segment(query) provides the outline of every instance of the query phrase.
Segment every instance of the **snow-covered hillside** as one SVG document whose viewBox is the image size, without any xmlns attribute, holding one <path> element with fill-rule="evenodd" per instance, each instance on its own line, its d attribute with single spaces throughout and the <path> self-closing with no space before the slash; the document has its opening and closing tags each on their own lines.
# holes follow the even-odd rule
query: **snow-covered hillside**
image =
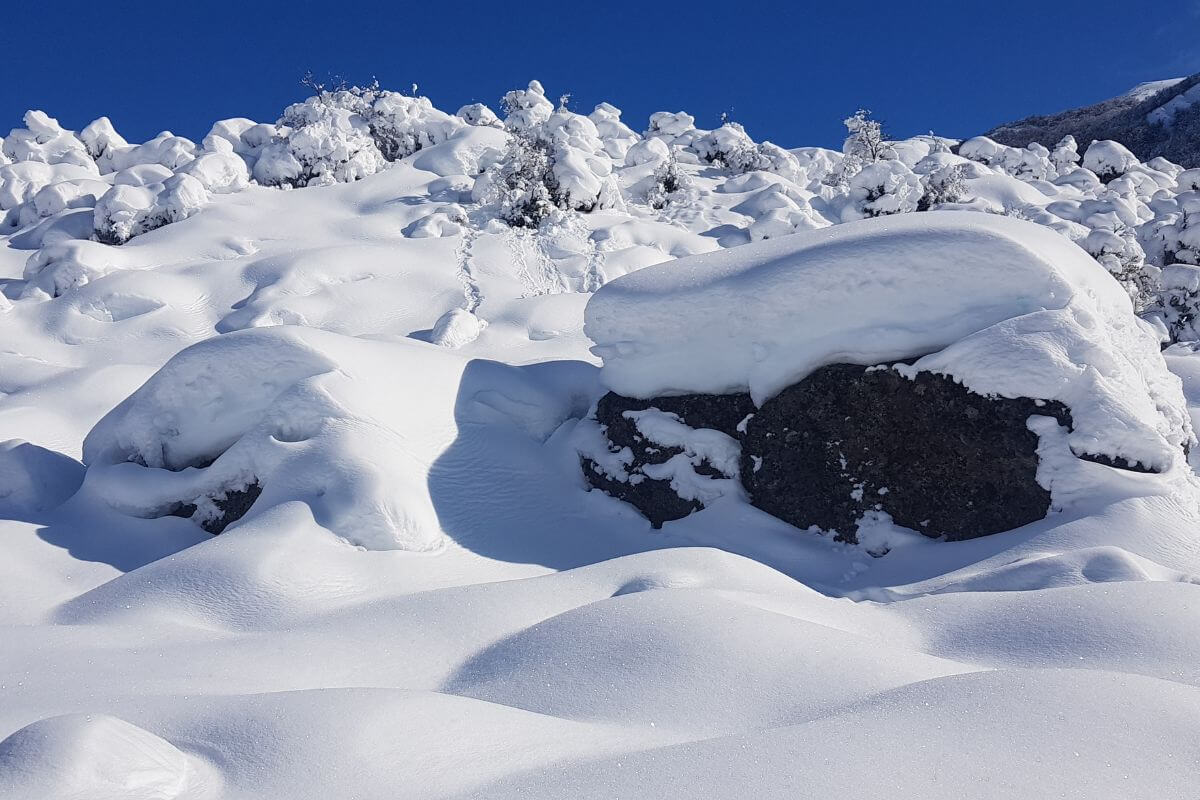
<svg viewBox="0 0 1200 800">
<path fill-rule="evenodd" d="M 1161 156 L 1191 167 L 1200 166 L 1200 150 L 1197 146 L 1197 135 L 1200 130 L 1200 74 L 1187 77 L 1146 82 L 1119 96 L 1090 105 L 1053 114 L 1030 117 L 995 127 L 987 135 L 1006 144 L 1024 147 L 1035 141 L 1057 141 L 1068 134 L 1082 141 L 1097 139 L 1118 139 L 1145 161 Z"/>
<path fill-rule="evenodd" d="M 1200 486 L 1186 455 L 1199 409 L 1200 173 L 1159 159 L 1144 164 L 1116 141 L 1012 148 L 984 138 L 887 140 L 865 112 L 850 118 L 844 151 L 756 142 L 736 123 L 705 131 L 684 111 L 632 122 L 607 103 L 584 115 L 550 101 L 536 82 L 506 95 L 502 116 L 480 104 L 445 113 L 425 99 L 370 88 L 319 93 L 269 122 L 221 120 L 199 144 L 170 134 L 130 144 L 104 118 L 75 133 L 35 110 L 0 145 L 0 799 L 393 797 L 1187 797 L 1200 777 L 1200 636 L 1193 625 L 1200 572 Z M 703 499 L 702 508 L 656 530 L 636 509 L 587 485 L 580 452 L 623 472 L 630 459 L 605 449 L 594 411 L 606 390 L 640 398 L 743 391 L 759 407 L 817 367 L 842 362 L 870 367 L 909 357 L 900 373 L 936 372 L 979 394 L 1068 407 L 1072 427 L 1029 416 L 1050 512 L 1017 529 L 964 541 L 929 539 L 875 512 L 861 519 L 857 541 L 797 529 L 750 503 L 738 482 L 738 441 L 666 413 L 626 412 L 648 439 L 684 451 L 668 477 Z"/>
</svg>

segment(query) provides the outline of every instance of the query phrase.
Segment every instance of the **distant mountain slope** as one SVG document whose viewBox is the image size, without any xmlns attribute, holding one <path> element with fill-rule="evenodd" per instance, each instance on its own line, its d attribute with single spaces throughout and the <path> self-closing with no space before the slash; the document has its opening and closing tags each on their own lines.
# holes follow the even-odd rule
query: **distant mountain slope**
<svg viewBox="0 0 1200 800">
<path fill-rule="evenodd" d="M 1034 116 L 998 126 L 985 135 L 1010 146 L 1026 146 L 1034 140 L 1051 147 L 1067 133 L 1075 136 L 1082 148 L 1095 139 L 1113 139 L 1127 145 L 1142 161 L 1161 156 L 1188 167 L 1200 166 L 1200 73 L 1186 78 L 1145 83 L 1120 96 L 1092 105 L 1043 116 Z"/>
</svg>

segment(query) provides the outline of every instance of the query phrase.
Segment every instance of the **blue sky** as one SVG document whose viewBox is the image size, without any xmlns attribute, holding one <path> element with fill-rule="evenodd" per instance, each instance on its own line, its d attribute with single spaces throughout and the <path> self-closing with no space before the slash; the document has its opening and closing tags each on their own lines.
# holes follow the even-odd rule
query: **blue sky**
<svg viewBox="0 0 1200 800">
<path fill-rule="evenodd" d="M 272 122 L 285 105 L 305 96 L 299 80 L 306 71 L 364 83 L 376 76 L 385 87 L 406 88 L 415 82 L 440 107 L 452 112 L 465 102 L 481 101 L 496 107 L 503 92 L 538 77 L 551 97 L 570 91 L 573 109 L 586 112 L 603 99 L 623 108 L 627 122 L 640 130 L 653 110 L 687 110 L 702 127 L 714 127 L 725 110 L 754 136 L 787 146 L 840 144 L 842 119 L 861 105 L 872 109 L 896 136 L 927 131 L 962 137 L 1027 114 L 1050 112 L 1111 97 L 1143 81 L 1200 72 L 1200 3 L 1195 0 L 1045 0 L 878 2 L 603 2 L 276 2 L 134 3 L 69 1 L 6 8 L 0 45 L 0 136 L 30 107 L 41 108 L 75 129 L 106 114 L 127 138 L 141 141 L 164 129 L 198 139 L 216 119 L 240 115 Z"/>
</svg>

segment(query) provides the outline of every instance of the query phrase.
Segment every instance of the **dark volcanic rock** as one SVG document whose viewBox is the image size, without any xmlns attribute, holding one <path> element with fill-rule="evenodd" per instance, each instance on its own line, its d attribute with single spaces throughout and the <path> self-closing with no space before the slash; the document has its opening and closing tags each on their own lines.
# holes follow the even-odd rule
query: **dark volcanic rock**
<svg viewBox="0 0 1200 800">
<path fill-rule="evenodd" d="M 668 480 L 652 479 L 640 473 L 643 466 L 661 464 L 683 451 L 679 448 L 663 446 L 647 440 L 638 430 L 633 420 L 624 416 L 624 412 L 653 408 L 676 415 L 690 427 L 714 429 L 738 439 L 737 425 L 755 410 L 748 394 L 717 395 L 695 394 L 640 400 L 621 396 L 610 392 L 598 402 L 596 415 L 597 421 L 606 426 L 607 439 L 617 449 L 629 447 L 634 456 L 628 470 L 634 477 L 634 481 L 621 481 L 607 475 L 589 458 L 583 458 L 585 474 L 591 485 L 635 506 L 658 528 L 666 521 L 681 518 L 702 507 L 698 501 L 682 498 L 673 491 Z M 697 473 L 721 477 L 719 473 L 705 462 L 695 468 Z"/>
<path fill-rule="evenodd" d="M 1047 415 L 1070 427 L 1070 413 L 1063 404 L 1027 399 L 992 398 L 973 393 L 947 377 L 923 372 L 911 380 L 893 369 L 840 364 L 823 367 L 763 404 L 749 422 L 742 443 L 741 479 L 754 505 L 798 527 L 836 531 L 840 540 L 856 542 L 856 522 L 873 509 L 889 513 L 896 524 L 936 537 L 963 539 L 1009 530 L 1045 517 L 1050 504 L 1050 493 L 1036 482 L 1038 437 L 1025 426 L 1030 415 Z"/>
<path fill-rule="evenodd" d="M 246 514 L 263 491 L 260 483 L 256 481 L 240 489 L 228 489 L 211 500 L 221 512 L 221 516 L 199 522 L 200 526 L 209 533 L 220 534 L 226 527 Z M 170 511 L 169 515 L 190 518 L 195 514 L 197 507 L 194 503 L 181 503 Z"/>
</svg>

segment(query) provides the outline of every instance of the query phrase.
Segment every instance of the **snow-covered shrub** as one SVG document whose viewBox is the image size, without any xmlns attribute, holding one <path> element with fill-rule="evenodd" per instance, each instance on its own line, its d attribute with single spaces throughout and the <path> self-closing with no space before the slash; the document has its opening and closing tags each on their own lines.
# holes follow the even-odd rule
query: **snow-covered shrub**
<svg viewBox="0 0 1200 800">
<path fill-rule="evenodd" d="M 1081 158 L 1075 138 L 1068 134 L 1061 139 L 1055 146 L 1049 157 L 1057 173 L 1061 175 L 1075 169 Z"/>
<path fill-rule="evenodd" d="M 1125 146 L 1117 142 L 1109 140 L 1098 140 L 1091 143 L 1085 152 L 1082 163 L 1083 167 L 1092 171 L 1102 182 L 1106 183 L 1124 174 L 1131 168 L 1139 164 L 1137 157 Z"/>
<path fill-rule="evenodd" d="M 642 138 L 620 120 L 621 110 L 605 101 L 596 106 L 588 117 L 596 127 L 598 135 L 606 151 L 610 157 L 619 162 L 625 160 L 628 150 Z"/>
<path fill-rule="evenodd" d="M 50 164 L 38 161 L 20 161 L 0 167 L 0 210 L 9 210 L 32 200 L 36 193 L 47 186 L 64 181 L 96 178 L 94 165 L 90 168 L 72 164 Z"/>
<path fill-rule="evenodd" d="M 849 133 L 843 144 L 843 153 L 856 159 L 865 164 L 873 163 L 882 160 L 891 160 L 897 157 L 894 147 L 886 140 L 881 123 L 871 117 L 871 112 L 866 109 L 861 109 L 843 122 Z"/>
<path fill-rule="evenodd" d="M 436 109 L 428 98 L 409 96 L 389 91 L 363 90 L 362 98 L 369 103 L 366 116 L 371 135 L 385 160 L 394 161 L 412 154 L 423 148 L 445 141 L 458 130 L 464 126 L 464 122 L 458 118 Z"/>
<path fill-rule="evenodd" d="M 1145 253 L 1132 230 L 1124 229 L 1119 233 L 1103 229 L 1094 229 L 1080 244 L 1126 288 L 1136 309 L 1140 310 L 1150 305 L 1157 282 L 1159 270 L 1146 264 Z"/>
<path fill-rule="evenodd" d="M 123 185 L 115 185 L 97 202 L 94 213 L 94 235 L 96 240 L 106 244 L 119 245 L 138 235 L 187 218 L 204 206 L 208 200 L 208 194 L 199 180 L 187 174 L 176 174 L 162 183 L 143 187 Z"/>
<path fill-rule="evenodd" d="M 493 208 L 496 217 L 512 227 L 536 227 L 562 205 L 563 199 L 553 172 L 553 160 L 549 143 L 527 131 L 517 131 L 512 135 L 509 145 L 500 161 L 478 178 L 473 189 L 473 199 Z"/>
<path fill-rule="evenodd" d="M 594 124 L 586 117 L 559 109 L 540 123 L 524 128 L 513 128 L 510 143 L 503 156 L 477 179 L 473 192 L 474 200 L 495 207 L 498 218 L 510 225 L 520 227 L 536 227 L 557 209 L 587 212 L 619 204 L 619 194 L 611 179 L 611 162 L 601 144 Z"/>
<path fill-rule="evenodd" d="M 103 245 L 90 240 L 69 240 L 43 246 L 27 259 L 24 267 L 23 278 L 26 282 L 22 297 L 57 297 L 69 290 L 88 283 L 109 272 L 114 267 L 108 254 L 112 251 Z"/>
<path fill-rule="evenodd" d="M 921 176 L 922 193 L 915 210 L 926 211 L 943 204 L 961 202 L 966 198 L 968 190 L 965 181 L 967 170 L 963 164 L 948 164 Z"/>
<path fill-rule="evenodd" d="M 652 181 L 646 193 L 646 204 L 655 209 L 662 209 L 670 202 L 686 191 L 691 185 L 691 178 L 680 169 L 678 162 L 672 154 L 668 153 L 668 157 L 659 163 L 652 177 Z"/>
<path fill-rule="evenodd" d="M 104 153 L 98 163 L 102 172 L 118 172 L 136 166 L 146 164 L 157 164 L 171 170 L 177 170 L 195 157 L 196 149 L 195 144 L 187 138 L 176 136 L 167 130 L 141 145 L 110 146 Z"/>
<path fill-rule="evenodd" d="M 722 167 L 734 174 L 742 174 L 753 171 L 769 171 L 789 177 L 795 176 L 799 170 L 798 162 L 790 153 L 769 142 L 755 143 L 739 123 L 728 122 L 719 128 L 701 136 L 691 145 L 702 161 Z"/>
<path fill-rule="evenodd" d="M 2 140 L 3 153 L 13 162 L 31 161 L 52 164 L 68 164 L 96 171 L 96 165 L 85 144 L 72 132 L 64 129 L 57 121 L 38 109 L 25 112 L 23 119 L 26 127 L 14 129 Z"/>
<path fill-rule="evenodd" d="M 644 164 L 659 164 L 673 157 L 672 148 L 664 142 L 662 138 L 652 137 L 638 142 L 629 148 L 625 155 L 624 162 L 626 166 L 636 166 Z"/>
<path fill-rule="evenodd" d="M 193 160 L 182 167 L 178 174 L 189 175 L 197 179 L 208 192 L 216 194 L 225 194 L 240 191 L 249 185 L 249 174 L 244 160 L 232 152 L 202 152 Z"/>
<path fill-rule="evenodd" d="M 455 115 L 469 125 L 491 127 L 503 127 L 503 123 L 495 113 L 486 105 L 481 103 L 462 105 Z"/>
<path fill-rule="evenodd" d="M 213 152 L 221 149 L 220 141 L 228 143 L 231 151 L 240 155 L 248 148 L 242 138 L 245 132 L 256 125 L 254 121 L 247 118 L 229 118 L 214 123 L 202 141 L 202 146 L 205 150 Z"/>
<path fill-rule="evenodd" d="M 865 164 L 849 181 L 848 187 L 850 204 L 845 219 L 854 219 L 917 211 L 924 191 L 920 177 L 898 160 L 882 160 L 874 163 Z"/>
<path fill-rule="evenodd" d="M 688 146 L 702 134 L 694 127 L 695 120 L 693 116 L 684 112 L 663 112 L 651 113 L 648 129 L 644 132 L 644 138 L 660 138 L 671 144 L 682 146 Z"/>
<path fill-rule="evenodd" d="M 1145 316 L 1153 322 L 1160 324 L 1171 341 L 1200 341 L 1200 331 L 1197 324 L 1200 313 L 1200 267 L 1183 264 L 1176 264 L 1163 269 L 1161 279 L 1162 286 Z"/>
<path fill-rule="evenodd" d="M 112 184 L 117 185 L 144 186 L 161 183 L 175 173 L 171 170 L 159 164 L 139 164 L 112 174 Z"/>
<path fill-rule="evenodd" d="M 89 154 L 96 162 L 103 172 L 112 172 L 111 163 L 114 153 L 128 149 L 130 145 L 115 129 L 108 117 L 100 117 L 89 124 L 80 132 L 79 137 L 84 144 Z"/>
<path fill-rule="evenodd" d="M 554 111 L 554 106 L 545 96 L 543 86 L 536 80 L 532 80 L 525 90 L 512 90 L 504 95 L 501 106 L 505 114 L 504 125 L 509 131 L 528 131 L 546 122 Z"/>
<path fill-rule="evenodd" d="M 386 163 L 372 136 L 369 123 L 362 113 L 366 108 L 360 97 L 348 91 L 325 92 L 288 107 L 280 118 L 274 141 L 260 149 L 254 168 L 254 178 L 263 185 L 301 187 L 351 182 L 375 173 L 384 168 Z"/>
</svg>

